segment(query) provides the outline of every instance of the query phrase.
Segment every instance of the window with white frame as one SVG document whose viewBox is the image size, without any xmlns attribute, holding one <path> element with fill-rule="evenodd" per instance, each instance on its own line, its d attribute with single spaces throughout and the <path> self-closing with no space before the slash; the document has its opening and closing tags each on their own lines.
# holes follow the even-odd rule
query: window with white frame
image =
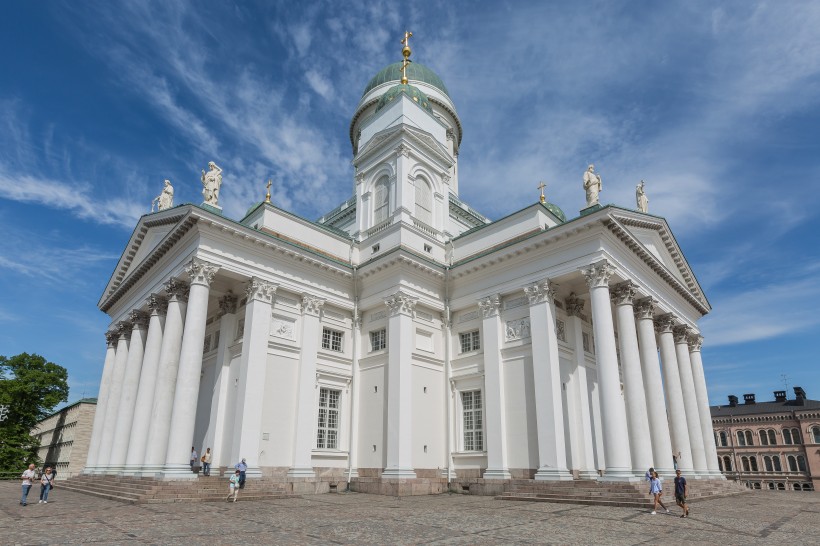
<svg viewBox="0 0 820 546">
<path fill-rule="evenodd" d="M 775 431 L 770 429 L 759 430 L 759 436 L 761 445 L 777 445 Z"/>
<path fill-rule="evenodd" d="M 462 413 L 463 433 L 464 443 L 463 447 L 464 451 L 483 451 L 483 425 L 482 402 L 482 394 L 480 390 L 466 391 L 461 393 L 462 405 Z"/>
<path fill-rule="evenodd" d="M 387 220 L 389 209 L 389 195 L 388 178 L 385 176 L 379 179 L 376 184 L 374 190 L 374 198 L 373 202 L 374 212 L 374 225 L 377 225 Z"/>
<path fill-rule="evenodd" d="M 340 331 L 324 328 L 322 335 L 322 348 L 334 351 L 341 352 L 342 350 L 342 345 L 343 333 Z"/>
<path fill-rule="evenodd" d="M 379 329 L 381 330 L 370 331 L 370 337 L 371 351 L 375 351 L 382 350 L 386 348 L 386 329 Z"/>
<path fill-rule="evenodd" d="M 799 430 L 795 428 L 791 429 L 787 428 L 782 431 L 784 442 L 784 444 L 788 445 L 801 444 Z"/>
<path fill-rule="evenodd" d="M 721 431 L 719 435 L 719 444 L 722 448 L 728 446 L 728 440 L 727 435 L 725 431 Z"/>
<path fill-rule="evenodd" d="M 319 449 L 338 449 L 338 441 L 340 417 L 340 403 L 341 391 L 323 387 L 320 389 L 316 447 Z"/>
<path fill-rule="evenodd" d="M 480 350 L 480 339 L 479 330 L 475 330 L 467 332 L 463 332 L 459 334 L 460 338 L 461 352 L 464 353 L 472 351 Z"/>
<path fill-rule="evenodd" d="M 432 211 L 433 207 L 432 192 L 429 184 L 423 178 L 416 178 L 415 183 L 415 216 L 422 222 L 428 225 L 432 225 Z"/>
</svg>

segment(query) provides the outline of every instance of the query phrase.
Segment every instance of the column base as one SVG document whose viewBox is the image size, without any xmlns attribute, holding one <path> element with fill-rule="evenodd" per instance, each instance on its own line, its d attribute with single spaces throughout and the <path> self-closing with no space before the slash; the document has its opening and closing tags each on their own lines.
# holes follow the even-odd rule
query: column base
<svg viewBox="0 0 820 546">
<path fill-rule="evenodd" d="M 579 470 L 579 479 L 586 480 L 596 480 L 599 478 L 599 474 L 597 470 Z"/>
<path fill-rule="evenodd" d="M 574 479 L 571 473 L 566 469 L 562 469 L 542 467 L 538 469 L 534 477 L 535 481 L 570 481 Z"/>
<path fill-rule="evenodd" d="M 382 478 L 391 479 L 414 479 L 417 477 L 415 472 L 413 468 L 388 468 L 383 471 L 381 475 Z"/>
<path fill-rule="evenodd" d="M 290 478 L 315 478 L 316 476 L 314 469 L 311 467 L 294 467 L 288 470 L 287 477 Z M 247 472 L 246 470 L 246 477 L 251 470 L 249 467 Z"/>
<path fill-rule="evenodd" d="M 508 469 L 493 469 L 487 468 L 482 476 L 483 479 L 500 480 L 511 480 L 511 475 Z"/>
<path fill-rule="evenodd" d="M 616 469 L 606 469 L 604 475 L 597 478 L 600 482 L 639 482 L 645 479 L 642 473 L 639 477 L 634 474 L 631 469 L 618 468 Z"/>
<path fill-rule="evenodd" d="M 659 475 L 662 478 L 674 478 L 675 476 L 675 469 L 673 468 L 656 468 L 655 470 Z"/>
<path fill-rule="evenodd" d="M 164 464 L 160 473 L 162 478 L 165 479 L 194 480 L 198 478 L 198 474 L 193 472 L 189 464 Z"/>
</svg>

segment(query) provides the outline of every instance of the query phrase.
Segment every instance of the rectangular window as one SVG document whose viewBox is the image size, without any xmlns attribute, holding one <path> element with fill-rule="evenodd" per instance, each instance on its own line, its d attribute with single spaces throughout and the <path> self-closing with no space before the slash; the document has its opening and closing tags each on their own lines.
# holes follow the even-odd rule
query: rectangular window
<svg viewBox="0 0 820 546">
<path fill-rule="evenodd" d="M 322 348 L 334 351 L 341 352 L 342 350 L 342 341 L 343 333 L 332 329 L 324 328 L 322 336 Z"/>
<path fill-rule="evenodd" d="M 461 351 L 463 353 L 473 351 L 480 350 L 480 337 L 478 329 L 473 331 L 460 333 L 460 337 Z"/>
<path fill-rule="evenodd" d="M 386 348 L 386 329 L 380 329 L 382 330 L 371 331 L 370 334 L 371 351 L 375 351 L 382 350 Z"/>
<path fill-rule="evenodd" d="M 320 391 L 317 434 L 317 441 L 316 445 L 318 449 L 338 449 L 338 444 L 340 399 L 341 391 L 322 387 Z"/>
<path fill-rule="evenodd" d="M 220 335 L 220 330 L 218 330 L 213 334 L 213 338 L 212 349 L 216 349 L 219 347 Z"/>
<path fill-rule="evenodd" d="M 461 392 L 463 417 L 464 451 L 483 451 L 483 426 L 482 399 L 481 390 Z"/>
</svg>

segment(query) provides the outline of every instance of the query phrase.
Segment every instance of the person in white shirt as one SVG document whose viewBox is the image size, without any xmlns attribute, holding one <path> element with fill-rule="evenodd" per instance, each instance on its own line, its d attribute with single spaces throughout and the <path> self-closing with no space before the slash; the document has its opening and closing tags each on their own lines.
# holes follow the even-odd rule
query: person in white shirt
<svg viewBox="0 0 820 546">
<path fill-rule="evenodd" d="M 27 470 L 24 471 L 21 476 L 22 480 L 22 495 L 19 504 L 23 506 L 27 506 L 27 497 L 32 486 L 33 479 L 36 479 L 35 464 L 30 464 Z"/>
<path fill-rule="evenodd" d="M 190 457 L 190 466 L 192 471 L 194 471 L 194 469 L 198 461 L 198 455 L 194 447 L 192 445 L 192 451 Z"/>
</svg>

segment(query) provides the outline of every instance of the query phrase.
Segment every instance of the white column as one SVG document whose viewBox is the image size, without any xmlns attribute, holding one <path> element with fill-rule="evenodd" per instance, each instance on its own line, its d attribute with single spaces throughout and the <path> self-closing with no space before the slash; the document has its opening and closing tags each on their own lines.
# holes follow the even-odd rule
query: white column
<svg viewBox="0 0 820 546">
<path fill-rule="evenodd" d="M 611 296 L 615 306 L 617 318 L 627 420 L 633 473 L 642 479 L 648 468 L 652 466 L 653 456 L 642 374 L 633 305 L 636 289 L 636 285 L 629 280 L 614 286 Z"/>
<path fill-rule="evenodd" d="M 247 304 L 245 308 L 245 318 L 237 395 L 236 411 L 234 425 L 233 447 L 236 451 L 234 460 L 238 461 L 244 458 L 247 464 L 246 477 L 260 477 L 259 459 L 263 409 L 263 403 L 266 380 L 268 349 L 270 334 L 272 307 L 277 285 L 253 277 L 246 290 Z"/>
<path fill-rule="evenodd" d="M 565 302 L 568 318 L 568 325 L 572 336 L 574 357 L 572 375 L 572 384 L 579 403 L 580 422 L 570 431 L 571 435 L 578 437 L 579 459 L 578 463 L 579 479 L 594 479 L 598 477 L 594 460 L 593 413 L 590 403 L 589 385 L 583 345 L 582 330 L 582 315 L 585 302 L 572 293 Z"/>
<path fill-rule="evenodd" d="M 417 298 L 400 291 L 384 299 L 389 311 L 388 328 L 388 338 L 390 345 L 388 356 L 387 381 L 387 440 L 386 467 L 382 474 L 382 478 L 416 478 L 412 457 L 412 354 L 414 339 L 413 323 Z"/>
<path fill-rule="evenodd" d="M 215 265 L 194 258 L 186 267 L 191 284 L 180 353 L 179 364 L 169 431 L 168 444 L 163 471 L 163 475 L 184 478 L 195 478 L 196 474 L 191 473 L 189 458 L 193 440 L 200 383 L 210 284 L 219 268 Z"/>
<path fill-rule="evenodd" d="M 507 459 L 505 406 L 504 380 L 501 365 L 501 338 L 502 332 L 500 311 L 501 301 L 499 294 L 479 300 L 478 304 L 483 316 L 481 343 L 483 347 L 484 362 L 485 412 L 487 462 L 488 466 L 482 477 L 486 479 L 511 479 Z"/>
<path fill-rule="evenodd" d="M 688 347 L 689 329 L 685 326 L 676 326 L 673 330 L 673 336 L 680 377 L 681 386 L 688 430 L 694 471 L 697 475 L 702 476 L 708 473 L 704 448 L 703 438 L 700 425 L 700 419 Z"/>
<path fill-rule="evenodd" d="M 530 304 L 530 320 L 536 417 L 538 449 L 539 455 L 539 467 L 535 475 L 535 480 L 573 480 L 572 475 L 567 468 L 562 399 L 562 392 L 554 307 L 555 287 L 547 279 L 524 288 Z"/>
<path fill-rule="evenodd" d="M 691 474 L 693 470 L 691 449 L 685 411 L 672 330 L 674 326 L 675 319 L 673 315 L 667 314 L 654 319 L 658 336 L 658 341 L 663 369 L 664 387 L 666 399 L 667 416 L 671 435 L 672 450 L 677 459 L 677 467 L 686 473 Z"/>
<path fill-rule="evenodd" d="M 94 418 L 86 465 L 83 472 L 86 473 L 94 473 L 96 469 L 102 434 L 104 420 L 106 412 L 104 410 L 107 405 L 116 357 L 116 347 L 118 334 L 110 331 L 105 334 L 107 346 L 101 381 Z"/>
<path fill-rule="evenodd" d="M 238 298 L 230 291 L 219 300 L 220 312 L 220 323 L 219 330 L 221 334 L 218 345 L 216 360 L 217 373 L 213 395 L 208 430 L 205 437 L 205 448 L 212 447 L 212 466 L 218 469 L 221 465 L 230 467 L 232 453 L 229 446 L 225 446 L 228 423 L 226 423 L 228 394 L 230 385 L 230 365 L 232 357 L 228 348 L 229 344 L 233 343 L 237 325 L 236 311 Z"/>
<path fill-rule="evenodd" d="M 704 338 L 700 335 L 693 335 L 689 340 L 690 357 L 700 419 L 700 426 L 703 439 L 708 475 L 713 478 L 725 479 L 724 475 L 719 470 L 714 432 L 711 415 L 701 355 L 701 348 Z"/>
<path fill-rule="evenodd" d="M 350 425 L 350 429 L 348 471 L 348 479 L 357 478 L 358 474 L 359 403 L 359 361 L 361 357 L 361 331 L 362 319 L 357 304 L 354 314 L 352 323 L 354 340 L 352 367 L 352 373 L 350 393 L 351 408 Z"/>
<path fill-rule="evenodd" d="M 648 297 L 637 301 L 634 309 L 636 318 L 642 370 L 652 444 L 653 466 L 658 473 L 667 476 L 673 475 L 672 446 L 666 408 L 664 400 L 662 380 L 653 320 L 655 303 L 652 298 Z"/>
<path fill-rule="evenodd" d="M 631 481 L 635 478 L 631 471 L 631 466 L 625 408 L 621 392 L 617 355 L 608 284 L 613 268 L 606 260 L 602 260 L 581 270 L 589 285 L 593 327 L 596 343 L 599 389 L 606 467 L 605 474 L 601 479 L 607 481 Z"/>
<path fill-rule="evenodd" d="M 150 311 L 148 330 L 138 390 L 134 407 L 134 413 L 125 465 L 125 471 L 129 473 L 139 472 L 144 463 L 145 447 L 148 437 L 148 432 L 151 425 L 151 411 L 153 404 L 156 385 L 166 312 L 168 303 L 166 299 L 160 296 L 152 294 L 148 299 L 147 304 Z"/>
<path fill-rule="evenodd" d="M 104 410 L 105 416 L 97 462 L 99 467 L 105 467 L 103 472 L 108 473 L 117 417 L 120 401 L 124 376 L 128 358 L 128 345 L 131 332 L 131 324 L 126 321 L 121 321 L 117 326 L 119 336 L 118 340 L 115 360 L 108 400 Z"/>
<path fill-rule="evenodd" d="M 288 473 L 288 477 L 299 478 L 315 478 L 312 460 L 312 451 L 315 446 L 315 437 L 317 429 L 316 414 L 316 363 L 319 345 L 322 333 L 321 326 L 321 314 L 325 299 L 303 293 L 302 300 L 302 347 L 299 366 L 296 423 L 293 458 L 293 464 Z"/>
<path fill-rule="evenodd" d="M 148 315 L 140 310 L 131 311 L 130 318 L 133 326 L 129 348 L 129 353 L 124 377 L 119 410 L 117 416 L 111 454 L 109 464 L 114 471 L 122 471 L 126 461 L 138 389 L 143 362 L 144 348 L 148 326 Z"/>
</svg>

